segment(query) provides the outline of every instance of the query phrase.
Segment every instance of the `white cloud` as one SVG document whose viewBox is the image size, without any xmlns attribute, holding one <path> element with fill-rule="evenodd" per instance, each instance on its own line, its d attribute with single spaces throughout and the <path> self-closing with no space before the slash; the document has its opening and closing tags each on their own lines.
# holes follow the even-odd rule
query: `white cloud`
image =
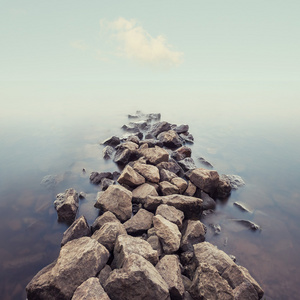
<svg viewBox="0 0 300 300">
<path fill-rule="evenodd" d="M 118 55 L 126 57 L 130 59 L 139 61 L 139 62 L 153 66 L 168 67 L 178 66 L 183 61 L 183 53 L 173 50 L 171 45 L 169 45 L 164 37 L 160 35 L 155 38 L 150 35 L 144 28 L 137 24 L 136 20 L 127 20 L 121 17 L 113 22 L 102 20 L 100 22 L 101 29 L 109 34 L 112 39 L 118 42 Z"/>
</svg>

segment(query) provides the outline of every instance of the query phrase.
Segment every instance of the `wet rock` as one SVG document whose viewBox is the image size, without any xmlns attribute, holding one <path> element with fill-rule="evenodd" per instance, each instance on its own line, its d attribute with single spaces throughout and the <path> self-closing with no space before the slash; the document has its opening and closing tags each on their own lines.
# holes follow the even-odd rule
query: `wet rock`
<svg viewBox="0 0 300 300">
<path fill-rule="evenodd" d="M 139 128 L 132 123 L 132 124 L 127 125 L 125 124 L 121 127 L 122 129 L 128 132 L 132 133 L 136 133 L 140 131 Z"/>
<path fill-rule="evenodd" d="M 175 224 L 180 228 L 181 228 L 184 217 L 184 213 L 180 210 L 176 209 L 175 207 L 164 204 L 162 204 L 158 206 L 156 210 L 156 215 L 160 215 L 166 219 L 167 220 Z"/>
<path fill-rule="evenodd" d="M 209 225 L 212 229 L 215 235 L 217 235 L 221 234 L 221 226 L 218 224 L 209 224 Z"/>
<path fill-rule="evenodd" d="M 169 154 L 166 150 L 156 146 L 153 148 L 148 148 L 148 145 L 144 144 L 138 151 L 139 155 L 145 157 L 148 163 L 155 165 L 156 165 L 162 162 L 167 162 L 169 158 Z"/>
<path fill-rule="evenodd" d="M 229 196 L 231 192 L 231 188 L 230 181 L 228 178 L 223 175 L 221 175 L 219 179 L 218 185 L 216 191 L 216 197 L 220 199 L 224 199 L 228 197 Z"/>
<path fill-rule="evenodd" d="M 243 283 L 238 286 L 238 287 L 234 289 L 234 299 L 237 300 L 249 300 L 260 299 L 256 291 L 252 285 L 248 282 L 243 282 Z"/>
<path fill-rule="evenodd" d="M 151 300 L 156 299 L 165 300 L 170 299 L 169 296 L 168 286 L 154 266 L 141 256 L 136 254 L 130 254 L 124 261 L 123 268 L 112 271 L 109 277 L 105 283 L 104 287 L 109 296 L 113 300 Z"/>
<path fill-rule="evenodd" d="M 152 148 L 156 146 L 161 147 L 163 147 L 163 143 L 160 141 L 156 139 L 152 138 L 148 139 L 146 139 L 140 142 L 140 146 L 141 145 L 147 144 L 149 148 Z"/>
<path fill-rule="evenodd" d="M 119 144 L 116 148 L 116 150 L 123 150 L 127 149 L 133 152 L 134 151 L 138 149 L 138 145 L 135 143 L 130 141 L 126 141 L 126 142 Z"/>
<path fill-rule="evenodd" d="M 185 216 L 185 218 L 195 217 L 199 216 L 200 213 L 202 209 L 202 200 L 198 198 L 181 195 L 177 194 L 179 195 L 173 194 L 175 195 L 163 196 L 148 196 L 143 202 L 144 206 L 147 210 L 154 211 L 155 211 L 157 207 L 161 204 L 166 204 L 174 207 L 184 212 Z"/>
<path fill-rule="evenodd" d="M 54 205 L 58 215 L 58 221 L 60 222 L 64 222 L 71 223 L 75 220 L 79 204 L 79 201 L 78 194 L 75 189 L 69 188 L 71 189 L 67 189 L 64 193 L 61 193 L 56 196 L 56 200 L 54 201 Z"/>
<path fill-rule="evenodd" d="M 59 183 L 62 181 L 64 176 L 62 175 L 47 175 L 43 177 L 40 184 L 42 185 L 49 190 L 53 190 L 57 185 Z"/>
<path fill-rule="evenodd" d="M 233 204 L 239 208 L 240 210 L 250 213 L 252 213 L 252 211 L 248 209 L 245 205 L 239 202 L 234 202 Z"/>
<path fill-rule="evenodd" d="M 219 182 L 219 175 L 217 171 L 213 170 L 209 170 L 201 168 L 197 168 L 190 173 L 189 179 L 199 188 L 205 192 L 211 195 L 215 193 L 217 187 Z"/>
<path fill-rule="evenodd" d="M 195 195 L 197 188 L 191 181 L 188 181 L 188 185 L 186 191 L 185 189 L 184 195 L 188 196 L 192 196 L 191 197 Z"/>
<path fill-rule="evenodd" d="M 152 234 L 154 235 L 149 236 L 147 240 L 147 241 L 151 246 L 153 249 L 157 251 L 159 258 L 163 253 L 163 249 L 160 241 L 157 235 L 156 234 Z"/>
<path fill-rule="evenodd" d="M 240 176 L 236 175 L 226 175 L 222 174 L 223 177 L 224 175 L 224 177 L 229 179 L 230 183 L 232 189 L 237 189 L 242 186 L 246 184 L 245 183 L 244 181 Z"/>
<path fill-rule="evenodd" d="M 183 297 L 184 291 L 185 291 L 181 274 L 181 271 L 178 257 L 175 255 L 165 255 L 158 263 L 155 268 L 156 268 L 159 273 L 167 284 L 168 286 L 171 299 L 182 299 Z"/>
<path fill-rule="evenodd" d="M 162 122 L 158 122 L 154 124 L 153 125 L 150 131 L 149 130 L 149 134 L 154 135 L 152 136 L 156 137 L 162 132 L 163 132 L 171 130 L 171 124 L 167 122 L 163 121 Z"/>
<path fill-rule="evenodd" d="M 184 141 L 182 142 L 192 144 L 194 143 L 194 138 L 192 134 L 182 133 L 184 134 L 179 134 L 180 138 Z"/>
<path fill-rule="evenodd" d="M 99 280 L 101 285 L 104 286 L 104 284 L 107 279 L 112 271 L 111 267 L 109 265 L 105 265 L 105 266 L 100 272 L 97 277 L 98 277 Z"/>
<path fill-rule="evenodd" d="M 159 215 L 157 215 L 153 217 L 153 223 L 155 230 L 156 234 L 159 238 L 162 244 L 163 249 L 166 254 L 170 254 L 176 252 L 179 248 L 180 244 L 181 234 L 178 228 L 178 226 Z"/>
<path fill-rule="evenodd" d="M 204 165 L 208 167 L 214 168 L 213 167 L 213 165 L 204 158 L 203 157 L 199 157 L 198 160 Z"/>
<path fill-rule="evenodd" d="M 116 136 L 113 136 L 103 141 L 101 144 L 113 147 L 115 147 L 120 144 L 120 138 Z"/>
<path fill-rule="evenodd" d="M 152 225 L 153 214 L 144 209 L 140 209 L 133 217 L 124 223 L 124 226 L 128 234 L 137 234 L 142 233 L 148 230 Z"/>
<path fill-rule="evenodd" d="M 129 161 L 134 160 L 137 156 L 137 150 L 133 150 L 126 148 L 118 148 L 116 152 L 113 160 L 115 163 L 123 165 L 127 164 Z"/>
<path fill-rule="evenodd" d="M 173 178 L 179 177 L 176 174 L 170 171 L 163 169 L 161 169 L 159 170 L 160 176 L 161 181 L 166 181 L 171 182 Z"/>
<path fill-rule="evenodd" d="M 103 178 L 101 181 L 100 186 L 101 190 L 105 191 L 107 188 L 115 183 L 115 181 L 107 178 Z"/>
<path fill-rule="evenodd" d="M 95 232 L 94 233 L 91 238 L 96 240 L 101 244 L 106 247 L 109 251 L 113 251 L 114 245 L 115 247 L 115 242 L 118 236 L 122 234 L 126 235 L 127 233 L 125 228 L 124 225 L 119 222 L 108 222 L 103 225 L 100 229 Z"/>
<path fill-rule="evenodd" d="M 179 193 L 182 194 L 183 194 L 186 189 L 188 185 L 186 181 L 180 177 L 176 177 L 172 179 L 171 182 L 173 185 L 177 186 L 178 190 L 179 188 Z"/>
<path fill-rule="evenodd" d="M 178 161 L 178 163 L 182 168 L 185 172 L 187 171 L 196 169 L 196 166 L 192 158 L 191 157 L 187 157 L 182 160 Z"/>
<path fill-rule="evenodd" d="M 105 159 L 111 159 L 114 152 L 115 151 L 113 147 L 111 146 L 107 146 L 105 147 L 104 148 L 102 151 L 104 160 Z"/>
<path fill-rule="evenodd" d="M 106 248 L 94 240 L 88 237 L 84 237 L 70 241 L 61 249 L 57 260 L 43 269 L 38 273 L 34 277 L 26 287 L 27 295 L 28 300 L 35 299 L 71 299 L 72 296 L 77 287 L 89 278 L 95 276 L 105 265 L 109 257 L 109 253 Z"/>
<path fill-rule="evenodd" d="M 191 148 L 184 146 L 181 147 L 174 151 L 173 152 L 171 155 L 173 159 L 174 158 L 177 161 L 179 161 L 185 158 L 190 157 L 191 157 Z"/>
<path fill-rule="evenodd" d="M 157 136 L 158 140 L 162 142 L 165 147 L 172 148 L 178 148 L 182 146 L 182 143 L 177 133 L 173 130 L 168 130 L 170 131 L 166 131 L 162 132 Z"/>
<path fill-rule="evenodd" d="M 140 140 L 138 136 L 133 135 L 129 136 L 126 140 L 126 141 L 136 143 L 138 146 L 140 144 Z"/>
<path fill-rule="evenodd" d="M 203 205 L 203 210 L 214 210 L 216 207 L 216 203 L 214 199 L 210 197 L 207 193 L 203 192 L 204 191 L 197 190 L 197 192 L 195 196 L 197 195 L 198 197 L 198 194 L 203 201 L 202 207 Z"/>
<path fill-rule="evenodd" d="M 110 299 L 104 290 L 100 283 L 98 278 L 94 277 L 92 277 L 85 281 L 76 289 L 72 298 L 72 300 L 83 300 L 81 299 L 90 300 L 110 300 Z"/>
<path fill-rule="evenodd" d="M 182 237 L 181 240 L 180 247 L 182 251 L 193 251 L 193 245 L 204 241 L 205 239 L 205 229 L 203 224 L 198 220 L 186 220 L 183 225 Z"/>
<path fill-rule="evenodd" d="M 167 196 L 165 195 L 179 194 L 179 188 L 175 185 L 174 185 L 167 181 L 163 181 L 159 183 L 159 187 L 162 194 L 162 195 Z"/>
<path fill-rule="evenodd" d="M 159 169 L 155 166 L 147 164 L 144 164 L 137 162 L 135 164 L 134 162 L 133 169 L 136 171 L 140 174 L 147 180 L 154 183 L 158 183 L 160 180 Z"/>
<path fill-rule="evenodd" d="M 179 175 L 179 173 L 183 171 L 182 169 L 176 161 L 172 160 L 164 162 L 163 162 L 157 165 L 157 166 L 159 169 L 160 170 L 164 169 L 174 173 L 178 175 Z"/>
<path fill-rule="evenodd" d="M 181 124 L 181 125 L 176 126 L 173 130 L 179 134 L 188 132 L 189 128 L 189 125 L 185 124 Z"/>
<path fill-rule="evenodd" d="M 123 184 L 131 187 L 135 187 L 145 183 L 145 178 L 133 169 L 131 166 L 127 165 L 124 169 L 117 181 L 118 181 L 119 184 Z"/>
<path fill-rule="evenodd" d="M 131 217 L 132 207 L 131 198 L 132 200 L 132 193 L 125 188 L 121 186 L 117 185 L 113 185 L 108 187 L 108 189 L 100 195 L 97 199 L 97 201 L 94 206 L 100 209 L 104 212 L 109 211 L 116 215 L 116 216 L 120 221 L 124 222 Z"/>
<path fill-rule="evenodd" d="M 84 192 L 80 192 L 79 195 L 79 199 L 85 199 L 86 197 L 86 193 Z"/>
<path fill-rule="evenodd" d="M 90 178 L 91 183 L 96 184 L 96 185 L 101 183 L 102 179 L 106 178 L 111 179 L 113 179 L 113 174 L 110 172 L 102 172 L 100 173 L 96 172 L 92 172 L 90 175 L 89 180 Z"/>
<path fill-rule="evenodd" d="M 261 227 L 253 222 L 248 220 L 236 219 L 230 219 L 230 220 L 238 223 L 246 227 L 247 228 L 248 228 L 255 231 L 257 230 L 261 230 Z"/>
<path fill-rule="evenodd" d="M 158 261 L 158 254 L 151 246 L 148 242 L 142 239 L 137 237 L 133 237 L 129 235 L 119 235 L 116 241 L 114 251 L 114 257 L 113 266 L 116 268 L 121 268 L 125 260 L 132 254 L 137 254 L 143 257 L 147 260 L 154 265 L 156 265 Z"/>
<path fill-rule="evenodd" d="M 234 300 L 233 291 L 228 284 L 227 281 L 220 276 L 216 268 L 206 263 L 200 263 L 195 273 L 190 289 L 190 293 L 194 300 L 199 300 L 208 299 L 225 300 Z"/>
<path fill-rule="evenodd" d="M 68 242 L 72 240 L 80 238 L 85 236 L 89 236 L 91 235 L 91 231 L 86 219 L 84 218 L 86 217 L 82 216 L 81 217 L 74 221 L 70 227 L 64 232 L 63 237 L 61 242 L 61 246 L 63 246 Z"/>
<path fill-rule="evenodd" d="M 150 195 L 154 196 L 158 196 L 158 194 L 154 186 L 151 185 L 147 183 L 145 183 L 135 188 L 132 192 L 132 198 L 134 202 L 138 202 L 139 203 L 143 201 L 146 197 Z"/>
<path fill-rule="evenodd" d="M 95 221 L 94 222 L 91 227 L 93 233 L 94 232 L 100 229 L 105 223 L 110 222 L 120 222 L 117 218 L 112 212 L 108 211 L 107 211 L 101 215 L 102 216 L 97 217 Z"/>
</svg>

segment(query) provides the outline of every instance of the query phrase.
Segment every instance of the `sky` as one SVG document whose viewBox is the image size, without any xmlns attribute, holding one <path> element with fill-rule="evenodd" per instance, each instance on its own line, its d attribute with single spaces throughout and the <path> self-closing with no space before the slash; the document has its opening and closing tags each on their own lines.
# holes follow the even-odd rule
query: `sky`
<svg viewBox="0 0 300 300">
<path fill-rule="evenodd" d="M 300 21 L 299 15 L 300 1 L 257 0 L 195 1 L 140 1 L 114 1 L 92 0 L 88 1 L 60 0 L 45 1 L 41 0 L 21 1 L 14 0 L 8 1 L 0 0 L 0 66 L 0 82 L 17 81 L 123 81 L 131 80 L 162 81 L 172 80 L 179 81 L 217 80 L 226 81 L 298 81 L 300 66 L 300 41 L 299 37 Z"/>
</svg>

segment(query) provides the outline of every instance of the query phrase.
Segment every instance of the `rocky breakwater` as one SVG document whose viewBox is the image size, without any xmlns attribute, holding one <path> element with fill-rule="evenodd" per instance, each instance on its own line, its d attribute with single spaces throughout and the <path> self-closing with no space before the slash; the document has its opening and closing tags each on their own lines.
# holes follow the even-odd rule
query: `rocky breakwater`
<svg viewBox="0 0 300 300">
<path fill-rule="evenodd" d="M 73 223 L 65 232 L 62 241 L 59 256 L 54 262 L 38 272 L 26 287 L 28 300 L 37 299 L 102 299 L 123 300 L 152 299 L 183 299 L 188 300 L 209 299 L 262 299 L 263 291 L 246 269 L 238 265 L 224 252 L 205 241 L 206 226 L 198 219 L 203 211 L 215 207 L 215 199 L 226 197 L 231 193 L 230 181 L 216 171 L 196 167 L 187 144 L 193 142 L 193 137 L 188 132 L 188 125 L 178 126 L 158 121 L 160 114 L 143 115 L 130 115 L 130 119 L 144 117 L 145 121 L 139 120 L 123 127 L 128 133 L 125 138 L 113 137 L 105 141 L 103 155 L 105 159 L 113 158 L 122 169 L 121 173 L 93 172 L 90 177 L 91 182 L 100 186 L 102 191 L 98 193 L 94 206 L 99 209 L 99 216 L 90 227 L 83 215 L 75 220 L 78 206 L 78 193 L 72 189 L 58 195 L 55 205 L 58 215 L 58 219 Z"/>
</svg>

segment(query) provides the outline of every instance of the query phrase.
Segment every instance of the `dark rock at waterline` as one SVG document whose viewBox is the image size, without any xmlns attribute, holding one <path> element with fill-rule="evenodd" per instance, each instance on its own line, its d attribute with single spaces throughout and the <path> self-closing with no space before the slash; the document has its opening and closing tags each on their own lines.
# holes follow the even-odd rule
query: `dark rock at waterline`
<svg viewBox="0 0 300 300">
<path fill-rule="evenodd" d="M 96 172 L 92 172 L 90 175 L 89 180 L 90 178 L 91 183 L 96 184 L 96 185 L 101 183 L 101 180 L 104 178 L 113 179 L 113 174 L 110 172 L 99 172 L 101 173 Z"/>
<path fill-rule="evenodd" d="M 230 183 L 232 189 L 237 189 L 242 186 L 246 184 L 245 183 L 244 181 L 240 176 L 236 175 L 228 175 L 222 174 L 222 177 L 229 179 Z"/>
<path fill-rule="evenodd" d="M 198 160 L 199 161 L 204 165 L 208 167 L 214 168 L 213 167 L 213 165 L 204 158 L 203 157 L 199 157 Z"/>
<path fill-rule="evenodd" d="M 162 132 L 171 130 L 171 124 L 167 122 L 163 121 L 162 122 L 158 122 L 154 124 L 153 125 L 149 132 L 148 133 L 155 137 L 156 137 Z"/>
<path fill-rule="evenodd" d="M 230 195 L 232 187 L 231 189 L 231 186 L 230 181 L 226 176 L 222 175 L 219 177 L 219 181 L 216 190 L 216 197 L 220 199 L 224 199 L 228 197 Z"/>
<path fill-rule="evenodd" d="M 140 132 L 140 131 L 138 127 L 131 124 L 129 125 L 123 125 L 121 128 L 126 131 L 132 133 L 136 133 Z"/>
<path fill-rule="evenodd" d="M 190 170 L 192 170 L 196 169 L 196 166 L 193 159 L 191 157 L 187 157 L 179 161 L 178 162 L 179 166 L 186 172 Z"/>
<path fill-rule="evenodd" d="M 102 150 L 103 156 L 103 158 L 106 159 L 111 159 L 114 151 L 115 151 L 113 147 L 111 146 L 107 146 Z"/>
<path fill-rule="evenodd" d="M 180 137 L 184 143 L 186 143 L 193 144 L 194 142 L 194 138 L 192 134 L 179 134 Z"/>
<path fill-rule="evenodd" d="M 172 129 L 179 134 L 188 132 L 189 128 L 189 125 L 185 124 L 180 124 L 182 125 L 177 125 L 177 126 Z"/>
<path fill-rule="evenodd" d="M 58 215 L 58 220 L 59 222 L 63 222 L 72 223 L 75 219 L 79 205 L 79 199 L 78 194 L 75 189 L 69 188 L 71 189 L 67 189 L 64 193 L 57 194 L 56 199 L 54 202 L 54 205 Z"/>
<path fill-rule="evenodd" d="M 101 190 L 103 190 L 103 191 L 107 189 L 107 188 L 115 183 L 115 181 L 111 179 L 105 178 L 104 177 L 101 181 L 100 186 Z"/>
<path fill-rule="evenodd" d="M 171 153 L 171 157 L 177 161 L 179 161 L 187 157 L 191 157 L 191 148 L 184 146 L 182 146 Z"/>
<path fill-rule="evenodd" d="M 195 196 L 201 198 L 203 201 L 203 205 L 202 203 L 203 210 L 208 210 L 217 208 L 216 207 L 216 203 L 214 199 L 212 198 L 206 193 L 202 191 L 198 188 L 196 193 Z"/>
<path fill-rule="evenodd" d="M 114 147 L 120 144 L 120 142 L 121 142 L 119 137 L 115 136 L 113 136 L 103 141 L 101 144 L 108 146 L 110 146 Z"/>
<path fill-rule="evenodd" d="M 174 148 L 178 148 L 182 146 L 182 143 L 177 133 L 173 130 L 168 130 L 170 131 L 165 131 L 160 133 L 157 137 L 160 142 L 166 147 L 173 149 Z"/>
</svg>

